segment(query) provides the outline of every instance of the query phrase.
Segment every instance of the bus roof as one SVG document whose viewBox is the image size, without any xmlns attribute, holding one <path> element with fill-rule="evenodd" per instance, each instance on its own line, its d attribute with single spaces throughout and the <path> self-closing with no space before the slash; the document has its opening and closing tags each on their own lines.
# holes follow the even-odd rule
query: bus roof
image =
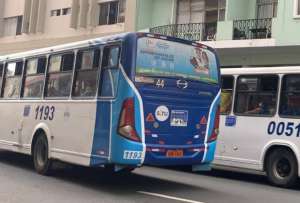
<svg viewBox="0 0 300 203">
<path fill-rule="evenodd" d="M 103 44 L 105 44 L 109 42 L 118 40 L 122 39 L 127 35 L 130 33 L 121 33 L 123 34 L 119 34 L 108 36 L 96 38 L 86 40 L 63 44 L 39 49 L 32 50 L 24 52 L 17 53 L 1 56 L 0 57 L 0 62 L 6 60 L 10 60 L 14 59 L 21 58 L 38 55 L 62 51 L 68 49 L 74 49 L 84 47 L 93 46 Z"/>
<path fill-rule="evenodd" d="M 69 43 L 38 49 L 23 52 L 6 55 L 0 56 L 0 62 L 6 60 L 12 60 L 22 58 L 29 57 L 46 54 L 50 54 L 54 52 L 58 52 L 70 49 L 76 49 L 84 47 L 99 45 L 104 44 L 122 39 L 123 39 L 131 34 L 134 35 L 142 35 L 157 38 L 166 39 L 166 40 L 178 42 L 193 45 L 191 46 L 196 46 L 204 48 L 209 50 L 216 54 L 215 50 L 210 47 L 205 45 L 198 42 L 188 41 L 188 40 L 166 36 L 158 34 L 146 33 L 140 32 L 136 33 L 132 33 L 126 32 L 128 33 L 124 33 L 107 36 L 80 41 Z"/>
<path fill-rule="evenodd" d="M 284 66 L 280 67 L 254 67 L 236 68 L 222 68 L 221 71 L 221 75 L 247 75 L 266 74 L 283 74 L 296 73 L 300 73 L 300 66 Z"/>
</svg>

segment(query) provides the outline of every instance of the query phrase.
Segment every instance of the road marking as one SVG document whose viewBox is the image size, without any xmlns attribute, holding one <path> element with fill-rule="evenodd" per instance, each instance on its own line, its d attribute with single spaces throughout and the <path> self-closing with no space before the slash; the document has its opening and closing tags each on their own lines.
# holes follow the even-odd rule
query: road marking
<svg viewBox="0 0 300 203">
<path fill-rule="evenodd" d="M 152 196 L 159 197 L 167 199 L 169 199 L 183 202 L 192 203 L 203 203 L 205 202 L 201 202 L 187 199 L 180 198 L 172 196 L 165 195 L 156 193 L 152 193 L 143 191 L 136 191 L 139 193 Z"/>
</svg>

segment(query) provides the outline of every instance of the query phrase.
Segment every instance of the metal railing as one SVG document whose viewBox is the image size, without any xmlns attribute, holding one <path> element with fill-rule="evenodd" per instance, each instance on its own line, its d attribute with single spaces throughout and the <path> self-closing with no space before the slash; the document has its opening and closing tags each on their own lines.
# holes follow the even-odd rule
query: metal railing
<svg viewBox="0 0 300 203">
<path fill-rule="evenodd" d="M 234 40 L 253 39 L 264 39 L 271 38 L 272 36 L 272 18 L 268 18 L 264 19 L 257 19 L 239 20 L 235 20 L 233 23 L 233 38 Z"/>
<path fill-rule="evenodd" d="M 175 37 L 193 41 L 211 41 L 216 39 L 217 25 L 217 23 L 190 23 L 188 24 L 173 24 L 155 27 L 154 28 L 150 28 L 150 33 L 159 34 Z"/>
</svg>

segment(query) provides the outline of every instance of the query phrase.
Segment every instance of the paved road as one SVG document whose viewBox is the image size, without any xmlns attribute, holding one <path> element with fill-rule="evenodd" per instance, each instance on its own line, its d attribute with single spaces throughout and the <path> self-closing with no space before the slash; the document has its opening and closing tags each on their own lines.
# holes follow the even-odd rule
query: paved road
<svg viewBox="0 0 300 203">
<path fill-rule="evenodd" d="M 198 174 L 174 170 L 145 167 L 136 170 L 133 174 L 126 176 L 115 176 L 104 174 L 102 170 L 96 169 L 89 169 L 78 167 L 69 167 L 63 170 L 58 170 L 53 177 L 44 177 L 39 175 L 34 172 L 31 161 L 28 157 L 7 152 L 0 152 L 0 203 L 32 203 L 36 202 L 41 203 L 59 202 L 84 203 L 96 202 L 99 203 L 122 202 L 126 203 L 137 202 L 157 202 L 161 203 L 165 202 L 212 203 L 260 202 L 284 203 L 300 202 L 300 185 L 293 189 L 282 189 L 269 186 L 265 178 L 260 176 L 236 174 L 218 171 L 207 174 Z"/>
</svg>

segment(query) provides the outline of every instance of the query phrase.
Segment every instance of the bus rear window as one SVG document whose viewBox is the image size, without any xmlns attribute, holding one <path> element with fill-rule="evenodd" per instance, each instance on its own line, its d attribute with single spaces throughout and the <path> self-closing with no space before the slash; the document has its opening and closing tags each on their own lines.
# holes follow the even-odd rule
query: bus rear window
<svg viewBox="0 0 300 203">
<path fill-rule="evenodd" d="M 187 79 L 211 83 L 218 83 L 218 69 L 217 60 L 215 54 L 209 50 L 194 46 L 176 42 L 159 39 L 149 38 L 144 37 L 138 40 L 137 57 L 136 70 L 136 74 L 140 76 L 149 76 L 172 77 L 182 77 Z"/>
</svg>

